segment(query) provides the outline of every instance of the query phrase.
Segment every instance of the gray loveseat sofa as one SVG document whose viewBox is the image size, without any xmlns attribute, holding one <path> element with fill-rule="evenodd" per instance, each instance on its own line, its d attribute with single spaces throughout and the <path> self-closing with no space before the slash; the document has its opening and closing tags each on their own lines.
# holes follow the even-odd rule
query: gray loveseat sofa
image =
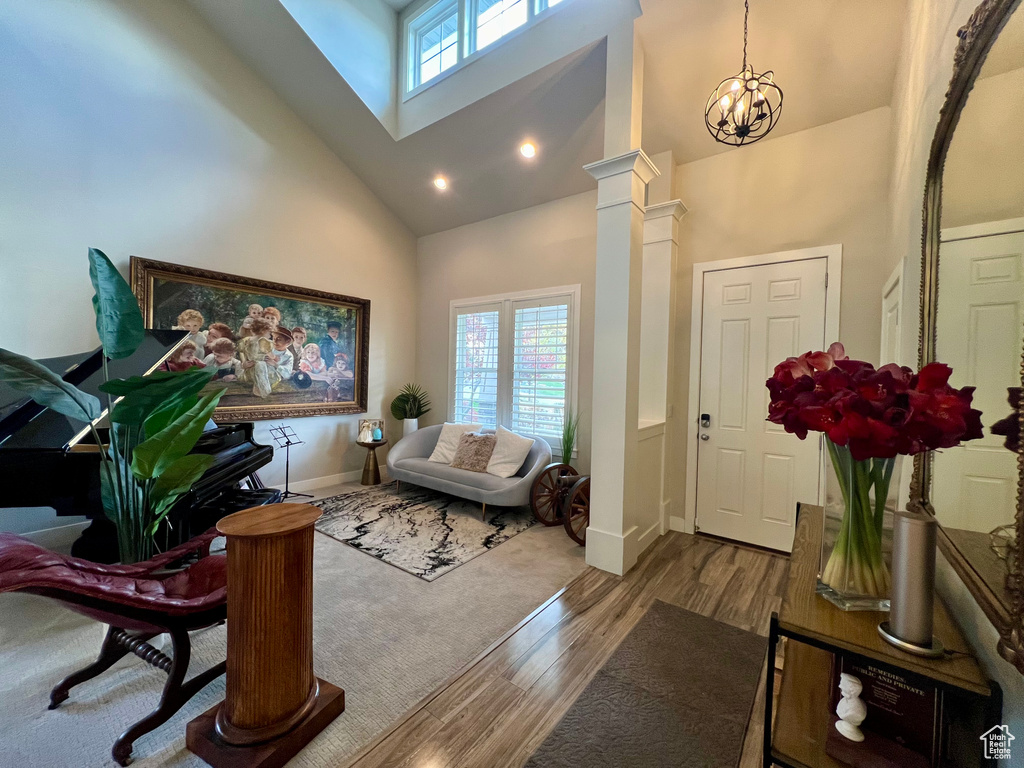
<svg viewBox="0 0 1024 768">
<path fill-rule="evenodd" d="M 486 505 L 513 506 L 529 505 L 530 493 L 535 478 L 551 461 L 551 448 L 544 439 L 529 435 L 535 441 L 518 473 L 506 479 L 490 474 L 454 468 L 446 464 L 428 461 L 442 430 L 442 424 L 423 428 L 402 439 L 387 454 L 387 469 L 390 478 L 428 488 L 482 503 L 486 512 Z M 481 432 L 490 433 L 495 430 L 484 428 Z"/>
</svg>

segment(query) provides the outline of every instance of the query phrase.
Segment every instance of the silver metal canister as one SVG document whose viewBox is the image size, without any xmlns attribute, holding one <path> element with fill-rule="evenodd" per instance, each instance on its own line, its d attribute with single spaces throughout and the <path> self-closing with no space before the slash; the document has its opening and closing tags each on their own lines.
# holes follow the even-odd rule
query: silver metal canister
<svg viewBox="0 0 1024 768">
<path fill-rule="evenodd" d="M 933 516 L 897 510 L 894 516 L 891 595 L 887 634 L 923 650 L 933 648 L 933 624 L 937 523 Z"/>
</svg>

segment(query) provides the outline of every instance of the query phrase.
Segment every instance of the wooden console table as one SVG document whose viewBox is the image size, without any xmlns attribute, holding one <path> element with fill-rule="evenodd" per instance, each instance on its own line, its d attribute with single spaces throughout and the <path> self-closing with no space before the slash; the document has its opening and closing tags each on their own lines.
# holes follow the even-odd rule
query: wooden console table
<svg viewBox="0 0 1024 768">
<path fill-rule="evenodd" d="M 927 659 L 905 653 L 883 641 L 876 631 L 885 614 L 878 612 L 843 612 L 815 593 L 823 527 L 822 507 L 800 505 L 787 587 L 780 612 L 772 615 L 769 636 L 763 756 L 764 768 L 776 765 L 786 768 L 843 768 L 847 766 L 825 753 L 826 738 L 833 721 L 831 664 L 836 652 L 936 685 L 943 693 L 942 742 L 945 746 L 943 766 L 983 766 L 981 733 L 1000 722 L 1002 702 L 999 686 L 985 678 L 967 643 L 938 597 L 935 602 L 934 632 L 953 654 L 944 659 Z M 779 638 L 788 638 L 777 705 L 774 701 L 774 667 Z"/>
</svg>

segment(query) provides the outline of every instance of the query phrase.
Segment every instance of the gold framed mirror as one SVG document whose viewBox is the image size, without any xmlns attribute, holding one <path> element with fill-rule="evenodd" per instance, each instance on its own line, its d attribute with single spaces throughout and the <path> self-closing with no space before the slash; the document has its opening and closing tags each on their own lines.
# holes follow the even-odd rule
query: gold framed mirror
<svg viewBox="0 0 1024 768">
<path fill-rule="evenodd" d="M 959 32 L 952 77 L 930 150 L 925 188 L 920 306 L 919 366 L 938 360 L 953 367 L 952 385 L 975 387 L 974 406 L 982 410 L 984 438 L 954 449 L 915 456 L 910 506 L 934 514 L 940 523 L 939 547 L 1000 634 L 998 652 L 1024 674 L 1024 492 L 1024 461 L 1020 394 L 1024 371 L 1024 144 L 1017 133 L 1024 122 L 1024 15 L 1020 0 L 984 0 Z"/>
</svg>

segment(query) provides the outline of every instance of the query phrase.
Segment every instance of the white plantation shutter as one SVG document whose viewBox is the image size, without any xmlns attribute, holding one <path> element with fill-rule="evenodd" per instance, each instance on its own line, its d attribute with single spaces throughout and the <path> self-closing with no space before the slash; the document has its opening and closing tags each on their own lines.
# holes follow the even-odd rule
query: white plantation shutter
<svg viewBox="0 0 1024 768">
<path fill-rule="evenodd" d="M 455 362 L 452 418 L 455 423 L 479 423 L 485 426 L 496 427 L 498 422 L 498 397 L 500 306 L 492 308 L 478 308 L 457 312 L 456 319 L 454 350 Z"/>
<path fill-rule="evenodd" d="M 451 301 L 450 379 L 449 421 L 463 423 L 478 423 L 490 427 L 503 426 L 516 432 L 542 436 L 558 451 L 561 446 L 562 427 L 567 409 L 575 406 L 577 352 L 579 335 L 578 313 L 580 286 L 567 286 L 528 293 L 511 294 Z"/>
<path fill-rule="evenodd" d="M 513 431 L 543 436 L 547 438 L 560 438 L 567 401 L 569 380 L 568 359 L 569 327 L 569 305 L 565 299 L 557 298 L 544 301 L 513 301 L 514 320 L 511 398 L 511 427 Z"/>
</svg>

